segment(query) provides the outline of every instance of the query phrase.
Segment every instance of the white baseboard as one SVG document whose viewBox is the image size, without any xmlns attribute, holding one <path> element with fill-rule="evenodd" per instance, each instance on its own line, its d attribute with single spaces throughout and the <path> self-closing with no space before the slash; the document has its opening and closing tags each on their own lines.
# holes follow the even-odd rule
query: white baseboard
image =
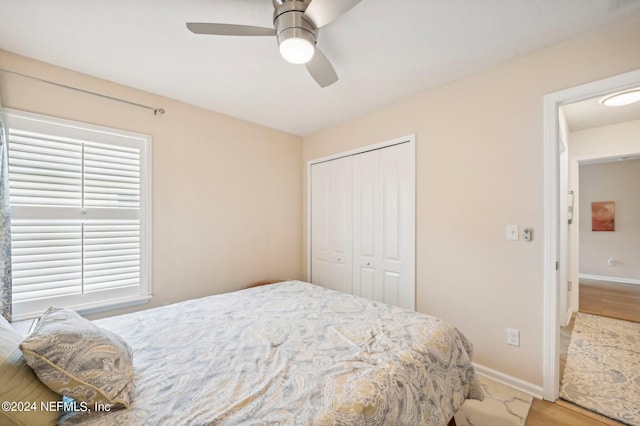
<svg viewBox="0 0 640 426">
<path fill-rule="evenodd" d="M 564 325 L 565 326 L 567 326 L 570 322 L 572 317 L 573 311 L 572 307 L 569 307 L 567 313 L 566 321 Z"/>
<path fill-rule="evenodd" d="M 603 281 L 608 281 L 620 283 L 640 285 L 640 279 L 625 278 L 615 277 L 603 276 L 587 274 L 579 274 L 579 278 Z"/>
<path fill-rule="evenodd" d="M 525 393 L 539 399 L 543 399 L 543 387 L 536 385 L 487 367 L 474 363 L 473 364 L 477 374 L 481 375 Z"/>
</svg>

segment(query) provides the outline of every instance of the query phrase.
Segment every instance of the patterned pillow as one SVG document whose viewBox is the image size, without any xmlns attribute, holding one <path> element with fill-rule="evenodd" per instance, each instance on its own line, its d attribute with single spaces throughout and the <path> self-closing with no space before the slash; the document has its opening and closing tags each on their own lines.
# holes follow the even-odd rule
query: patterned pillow
<svg viewBox="0 0 640 426">
<path fill-rule="evenodd" d="M 22 338 L 1 315 L 0 318 L 0 399 L 3 403 L 0 413 L 0 425 L 54 425 L 60 413 L 57 409 L 57 405 L 61 399 L 60 395 L 51 390 L 38 380 L 32 369 L 28 366 L 22 353 L 18 348 Z"/>
<path fill-rule="evenodd" d="M 88 403 L 91 410 L 96 404 L 129 407 L 133 380 L 132 349 L 121 337 L 108 330 L 98 327 L 72 310 L 51 307 L 45 312 L 33 333 L 24 340 L 20 345 L 28 364 L 32 367 L 41 381 L 54 391 L 74 399 L 80 403 Z"/>
</svg>

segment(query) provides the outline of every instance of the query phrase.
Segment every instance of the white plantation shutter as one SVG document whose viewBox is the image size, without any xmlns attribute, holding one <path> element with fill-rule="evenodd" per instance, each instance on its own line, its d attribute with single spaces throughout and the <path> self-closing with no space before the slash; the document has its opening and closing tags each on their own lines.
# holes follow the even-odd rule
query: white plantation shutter
<svg viewBox="0 0 640 426">
<path fill-rule="evenodd" d="M 122 149 L 111 147 L 85 145 L 84 158 L 84 207 L 125 207 L 138 208 L 140 204 L 140 156 L 139 151 Z"/>
<path fill-rule="evenodd" d="M 82 142 L 27 131 L 15 128 L 10 130 L 9 136 L 10 152 L 9 160 L 10 166 L 10 195 L 12 205 L 69 206 L 82 207 Z"/>
<path fill-rule="evenodd" d="M 95 291 L 110 288 L 121 288 L 140 285 L 140 234 L 138 220 L 123 220 L 121 221 L 93 221 L 84 225 L 84 281 L 85 291 Z"/>
<path fill-rule="evenodd" d="M 66 224 L 53 221 L 26 221 L 17 219 L 12 222 L 13 288 L 13 302 L 17 303 L 29 300 L 71 294 L 77 294 L 82 292 L 82 225 L 70 223 Z"/>
<path fill-rule="evenodd" d="M 150 292 L 150 231 L 149 169 L 150 137 L 15 111 L 8 111 L 10 201 L 12 209 L 13 310 L 18 318 L 37 314 L 52 306 L 69 306 L 77 309 L 100 308 L 148 299 Z"/>
</svg>

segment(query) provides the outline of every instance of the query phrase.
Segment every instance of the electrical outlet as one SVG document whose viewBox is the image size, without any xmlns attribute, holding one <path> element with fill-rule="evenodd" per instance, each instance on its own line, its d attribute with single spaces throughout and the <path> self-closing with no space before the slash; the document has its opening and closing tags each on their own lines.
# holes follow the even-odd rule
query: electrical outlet
<svg viewBox="0 0 640 426">
<path fill-rule="evenodd" d="M 520 341 L 519 330 L 507 328 L 507 344 L 514 346 L 520 346 Z"/>
<path fill-rule="evenodd" d="M 517 241 L 519 237 L 519 229 L 518 225 L 507 225 L 506 230 L 506 239 L 512 241 Z"/>
</svg>

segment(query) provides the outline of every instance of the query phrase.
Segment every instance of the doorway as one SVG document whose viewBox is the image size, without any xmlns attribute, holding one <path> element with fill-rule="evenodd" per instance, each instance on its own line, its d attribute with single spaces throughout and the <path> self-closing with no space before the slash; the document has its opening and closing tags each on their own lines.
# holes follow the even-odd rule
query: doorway
<svg viewBox="0 0 640 426">
<path fill-rule="evenodd" d="M 560 404 L 575 409 L 579 407 L 617 419 L 632 419 L 633 414 L 626 411 L 626 407 L 635 405 L 633 397 L 626 392 L 638 370 L 627 362 L 627 337 L 632 336 L 639 326 L 622 320 L 632 320 L 629 316 L 634 311 L 637 317 L 640 300 L 640 282 L 640 196 L 634 183 L 640 181 L 640 139 L 640 105 L 636 104 L 614 109 L 615 114 L 609 116 L 611 109 L 600 104 L 599 97 L 560 106 L 560 120 L 566 120 L 566 162 L 568 166 L 564 174 L 560 166 L 560 195 L 567 194 L 562 188 L 572 191 L 573 211 L 571 223 L 565 220 L 569 210 L 560 209 L 560 240 L 568 235 L 568 243 L 560 246 L 560 258 L 568 266 L 567 309 L 563 309 L 563 298 L 559 302 L 561 334 L 560 357 Z M 563 234 L 562 225 L 567 226 L 568 232 Z M 592 360 L 598 360 L 594 369 Z M 590 117 L 589 110 L 597 114 Z"/>
<path fill-rule="evenodd" d="M 559 201 L 567 199 L 566 193 L 561 193 L 560 165 L 561 151 L 561 126 L 559 117 L 560 107 L 592 98 L 602 97 L 609 94 L 640 86 L 640 70 L 638 70 L 550 94 L 544 97 L 544 222 L 545 226 L 544 241 L 544 323 L 543 346 L 543 379 L 544 399 L 555 402 L 559 393 L 559 377 L 560 325 L 566 322 L 568 306 L 560 306 L 570 301 L 573 295 L 569 295 L 568 280 L 559 278 L 568 276 L 568 265 L 566 253 L 561 251 L 561 240 L 564 234 L 560 224 L 567 219 L 566 211 L 567 203 Z"/>
<path fill-rule="evenodd" d="M 560 326 L 568 325 L 572 315 L 601 291 L 597 287 L 600 280 L 602 289 L 609 285 L 604 282 L 616 282 L 629 285 L 640 284 L 640 257 L 637 252 L 638 229 L 640 225 L 636 206 L 640 203 L 637 192 L 629 183 L 637 181 L 640 159 L 640 103 L 617 107 L 605 107 L 600 102 L 602 96 L 560 106 L 561 140 L 565 149 L 560 153 L 560 190 L 561 198 L 560 213 L 560 283 L 567 283 L 567 294 L 560 293 Z M 612 222 L 611 233 L 592 229 L 592 204 L 600 206 L 609 205 L 615 218 L 617 205 L 617 226 Z M 580 291 L 581 283 L 590 282 L 584 295 Z M 610 286 L 611 297 L 616 297 L 617 286 Z M 565 194 L 568 201 L 566 208 L 561 204 Z M 606 309 L 599 312 L 606 314 Z"/>
</svg>

